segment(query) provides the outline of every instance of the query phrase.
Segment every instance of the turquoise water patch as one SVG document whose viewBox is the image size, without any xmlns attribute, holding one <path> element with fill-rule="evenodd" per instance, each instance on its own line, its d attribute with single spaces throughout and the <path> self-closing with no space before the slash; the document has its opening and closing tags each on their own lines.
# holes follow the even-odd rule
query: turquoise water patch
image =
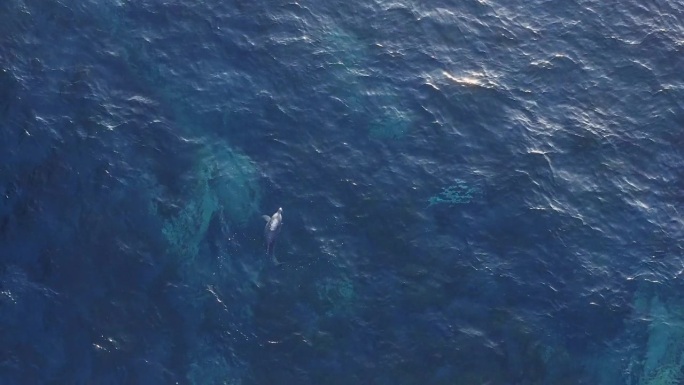
<svg viewBox="0 0 684 385">
<path fill-rule="evenodd" d="M 259 207 L 261 197 L 261 190 L 258 184 L 258 169 L 249 157 L 243 154 L 225 147 L 216 147 L 210 151 L 204 160 L 209 183 L 213 188 L 220 204 L 230 223 L 242 226 L 251 218 L 257 217 L 260 212 Z"/>
<path fill-rule="evenodd" d="M 440 204 L 446 204 L 450 205 L 455 204 L 463 204 L 470 203 L 474 200 L 480 198 L 482 195 L 482 191 L 480 188 L 471 186 L 466 182 L 462 180 L 456 180 L 454 184 L 445 188 L 438 194 L 433 196 L 428 199 L 428 207 Z"/>
<path fill-rule="evenodd" d="M 394 107 L 387 106 L 381 109 L 380 117 L 372 121 L 369 132 L 371 136 L 380 139 L 397 139 L 406 135 L 409 131 L 412 125 L 411 119 L 406 112 Z"/>
<path fill-rule="evenodd" d="M 242 384 L 242 369 L 237 368 L 226 359 L 226 353 L 218 351 L 212 345 L 211 341 L 204 341 L 200 340 L 197 344 L 190 358 L 192 361 L 189 365 L 187 376 L 188 383 L 194 385 L 238 385 Z"/>
<path fill-rule="evenodd" d="M 403 137 L 411 128 L 413 121 L 410 110 L 403 105 L 401 96 L 393 84 L 375 74 L 372 69 L 371 54 L 368 48 L 369 41 L 364 40 L 344 30 L 336 28 L 321 36 L 321 44 L 325 47 L 326 53 L 332 55 L 334 62 L 329 67 L 329 71 L 334 74 L 337 81 L 337 88 L 328 91 L 345 103 L 354 115 L 363 119 L 371 137 L 382 139 L 395 139 Z"/>
<path fill-rule="evenodd" d="M 162 232 L 175 254 L 191 258 L 195 257 L 198 251 L 199 244 L 203 239 L 211 219 L 218 208 L 218 201 L 215 194 L 209 187 L 207 180 L 200 179 L 194 189 L 195 193 L 193 195 L 180 210 L 176 215 L 165 221 L 162 228 Z"/>
<path fill-rule="evenodd" d="M 330 26 L 324 33 L 320 35 L 320 42 L 326 51 L 333 55 L 337 59 L 339 64 L 346 68 L 358 68 L 356 69 L 366 68 L 365 63 L 368 59 L 367 49 L 364 42 L 352 33 L 336 27 Z"/>
<path fill-rule="evenodd" d="M 621 335 L 609 344 L 598 354 L 586 363 L 587 370 L 603 383 L 608 384 L 655 385 L 676 385 L 684 383 L 684 322 L 684 306 L 680 297 L 667 295 L 646 286 L 642 286 L 637 289 L 632 302 L 633 313 L 630 321 Z M 630 353 L 627 359 L 617 359 L 615 355 L 616 348 Z M 634 345 L 632 341 L 637 336 L 645 341 L 642 345 Z"/>
<path fill-rule="evenodd" d="M 347 315 L 353 312 L 356 296 L 353 282 L 349 279 L 345 277 L 328 277 L 321 280 L 316 283 L 316 289 L 319 301 L 325 304 L 328 309 L 326 314 L 330 316 L 345 314 Z"/>
<path fill-rule="evenodd" d="M 363 80 L 368 76 L 367 71 L 368 54 L 364 42 L 352 34 L 347 32 L 340 28 L 327 28 L 319 37 L 317 45 L 321 47 L 312 53 L 326 65 L 326 71 L 333 81 L 321 90 L 325 93 L 341 100 L 352 112 L 357 113 L 363 110 L 365 105 Z"/>
<path fill-rule="evenodd" d="M 223 214 L 228 222 L 234 225 L 243 225 L 248 219 L 256 215 L 261 194 L 256 181 L 257 174 L 256 168 L 247 156 L 234 152 L 227 147 L 218 147 L 208 148 L 200 155 L 193 174 L 189 179 L 193 184 L 188 187 L 189 194 L 185 201 L 176 214 L 165 220 L 161 231 L 169 243 L 174 254 L 191 258 L 197 255 L 199 246 L 204 237 L 212 218 L 219 210 L 223 210 Z"/>
<path fill-rule="evenodd" d="M 644 359 L 642 376 L 639 382 L 640 385 L 672 385 L 681 384 L 684 379 L 684 326 L 683 321 L 684 309 L 680 303 L 664 302 L 656 295 L 650 299 L 648 312 L 651 320 L 648 329 L 648 340 Z"/>
<path fill-rule="evenodd" d="M 415 119 L 413 112 L 403 102 L 400 91 L 396 85 L 389 84 L 386 81 L 364 90 L 364 108 L 370 117 L 369 132 L 372 137 L 383 139 L 395 139 L 403 137 L 410 129 Z"/>
</svg>

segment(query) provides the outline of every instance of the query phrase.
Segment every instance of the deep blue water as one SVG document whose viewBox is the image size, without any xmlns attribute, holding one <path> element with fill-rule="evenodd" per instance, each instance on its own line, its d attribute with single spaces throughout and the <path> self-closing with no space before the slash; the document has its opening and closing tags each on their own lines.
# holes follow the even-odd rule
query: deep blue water
<svg viewBox="0 0 684 385">
<path fill-rule="evenodd" d="M 669 385 L 684 384 L 684 5 L 679 1 L 430 1 L 98 0 L 5 0 L 0 3 L 0 384 L 230 384 Z M 262 214 L 271 214 L 283 206 L 284 225 L 275 250 L 279 265 L 264 253 Z"/>
</svg>

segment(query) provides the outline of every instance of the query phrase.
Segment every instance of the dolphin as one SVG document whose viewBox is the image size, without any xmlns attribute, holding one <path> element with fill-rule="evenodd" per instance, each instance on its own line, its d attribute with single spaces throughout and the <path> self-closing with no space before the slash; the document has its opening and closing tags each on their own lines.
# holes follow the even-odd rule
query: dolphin
<svg viewBox="0 0 684 385">
<path fill-rule="evenodd" d="M 264 232 L 266 243 L 266 253 L 269 254 L 273 253 L 275 241 L 280 231 L 283 222 L 282 215 L 282 208 L 279 208 L 276 213 L 269 217 L 268 215 L 263 215 L 263 218 L 267 221 Z"/>
</svg>

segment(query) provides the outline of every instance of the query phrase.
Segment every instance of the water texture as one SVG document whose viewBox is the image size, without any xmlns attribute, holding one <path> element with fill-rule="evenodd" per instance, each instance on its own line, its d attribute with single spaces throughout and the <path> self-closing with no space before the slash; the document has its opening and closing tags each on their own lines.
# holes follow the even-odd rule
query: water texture
<svg viewBox="0 0 684 385">
<path fill-rule="evenodd" d="M 684 82 L 684 4 L 678 1 L 411 1 L 85 0 L 6 0 L 0 3 L 0 384 L 305 384 L 674 385 L 684 383 Z M 271 214 L 283 206 L 284 224 L 276 249 L 277 265 L 264 252 L 262 214 Z"/>
</svg>

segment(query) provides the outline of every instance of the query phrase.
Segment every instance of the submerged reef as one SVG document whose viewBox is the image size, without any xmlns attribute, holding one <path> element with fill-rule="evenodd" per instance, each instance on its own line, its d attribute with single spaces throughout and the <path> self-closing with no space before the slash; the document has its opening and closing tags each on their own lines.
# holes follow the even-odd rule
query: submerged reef
<svg viewBox="0 0 684 385">
<path fill-rule="evenodd" d="M 684 380 L 681 369 L 678 365 L 667 365 L 659 368 L 648 376 L 643 378 L 641 382 L 642 385 L 677 385 L 682 384 L 682 380 Z"/>
<path fill-rule="evenodd" d="M 590 360 L 585 363 L 587 374 L 599 383 L 609 385 L 678 385 L 684 383 L 684 302 L 680 296 L 665 295 L 655 288 L 643 286 L 636 290 L 633 300 L 633 313 L 623 332 L 604 347 Z M 627 358 L 617 359 L 616 350 L 625 353 Z M 640 342 L 635 345 L 635 339 Z"/>
<path fill-rule="evenodd" d="M 236 246 L 226 242 L 224 238 L 225 231 L 233 227 L 243 226 L 249 218 L 255 217 L 261 194 L 256 181 L 256 170 L 249 158 L 224 147 L 215 146 L 199 151 L 195 165 L 183 175 L 184 187 L 179 196 L 167 197 L 166 205 L 155 201 L 152 212 L 161 220 L 161 231 L 165 240 L 173 271 L 171 280 L 175 283 L 165 290 L 166 299 L 177 314 L 182 325 L 180 338 L 187 348 L 187 365 L 184 376 L 188 384 L 217 385 L 222 384 L 236 385 L 241 383 L 245 365 L 231 352 L 221 351 L 226 339 L 237 345 L 246 339 L 253 317 L 251 307 L 256 297 L 254 281 L 258 280 L 259 266 L 235 257 Z"/>
<path fill-rule="evenodd" d="M 243 155 L 235 153 L 228 149 L 210 149 L 200 156 L 197 164 L 189 179 L 185 200 L 175 212 L 163 221 L 162 232 L 168 242 L 172 252 L 177 255 L 192 258 L 197 254 L 199 245 L 203 239 L 214 214 L 222 210 L 229 223 L 236 225 L 243 225 L 247 219 L 256 215 L 260 197 L 260 192 L 256 184 L 256 170 L 249 159 Z M 155 206 L 153 211 L 158 212 L 159 208 Z"/>
<path fill-rule="evenodd" d="M 259 213 L 259 205 L 261 197 L 261 192 L 257 183 L 257 170 L 250 158 L 235 151 L 224 148 L 220 148 L 211 152 L 207 160 L 208 183 L 213 189 L 230 223 L 236 225 L 242 226 L 250 219 Z"/>
<path fill-rule="evenodd" d="M 205 234 L 210 221 L 218 207 L 218 202 L 216 197 L 209 189 L 205 182 L 196 186 L 198 194 L 191 198 L 181 210 L 174 216 L 165 221 L 162 228 L 162 233 L 168 241 L 171 248 L 175 254 L 189 257 L 193 257 L 197 254 L 199 245 Z"/>
<path fill-rule="evenodd" d="M 319 301 L 325 303 L 328 309 L 327 314 L 328 315 L 351 314 L 355 306 L 356 295 L 353 282 L 349 279 L 345 277 L 329 277 L 321 280 L 316 283 L 316 289 Z"/>
<path fill-rule="evenodd" d="M 358 120 L 360 127 L 365 127 L 371 137 L 385 140 L 402 138 L 407 134 L 413 125 L 415 118 L 405 103 L 407 99 L 402 94 L 402 89 L 373 72 L 373 67 L 375 51 L 370 48 L 371 42 L 347 30 L 332 27 L 319 36 L 319 44 L 325 47 L 323 54 L 333 56 L 325 59 L 340 64 L 329 68 L 336 80 L 333 84 L 334 90 L 327 90 L 329 94 L 334 94 L 344 105 L 352 119 Z"/>
<path fill-rule="evenodd" d="M 382 112 L 381 118 L 373 121 L 370 125 L 370 132 L 371 136 L 381 139 L 397 139 L 403 137 L 409 132 L 412 123 L 406 112 L 393 107 L 379 107 Z"/>
<path fill-rule="evenodd" d="M 650 322 L 648 326 L 648 340 L 643 362 L 642 375 L 638 385 L 670 385 L 681 384 L 684 380 L 684 307 L 679 303 L 667 303 L 661 300 L 658 295 L 654 295 L 649 302 L 649 314 Z"/>
</svg>

